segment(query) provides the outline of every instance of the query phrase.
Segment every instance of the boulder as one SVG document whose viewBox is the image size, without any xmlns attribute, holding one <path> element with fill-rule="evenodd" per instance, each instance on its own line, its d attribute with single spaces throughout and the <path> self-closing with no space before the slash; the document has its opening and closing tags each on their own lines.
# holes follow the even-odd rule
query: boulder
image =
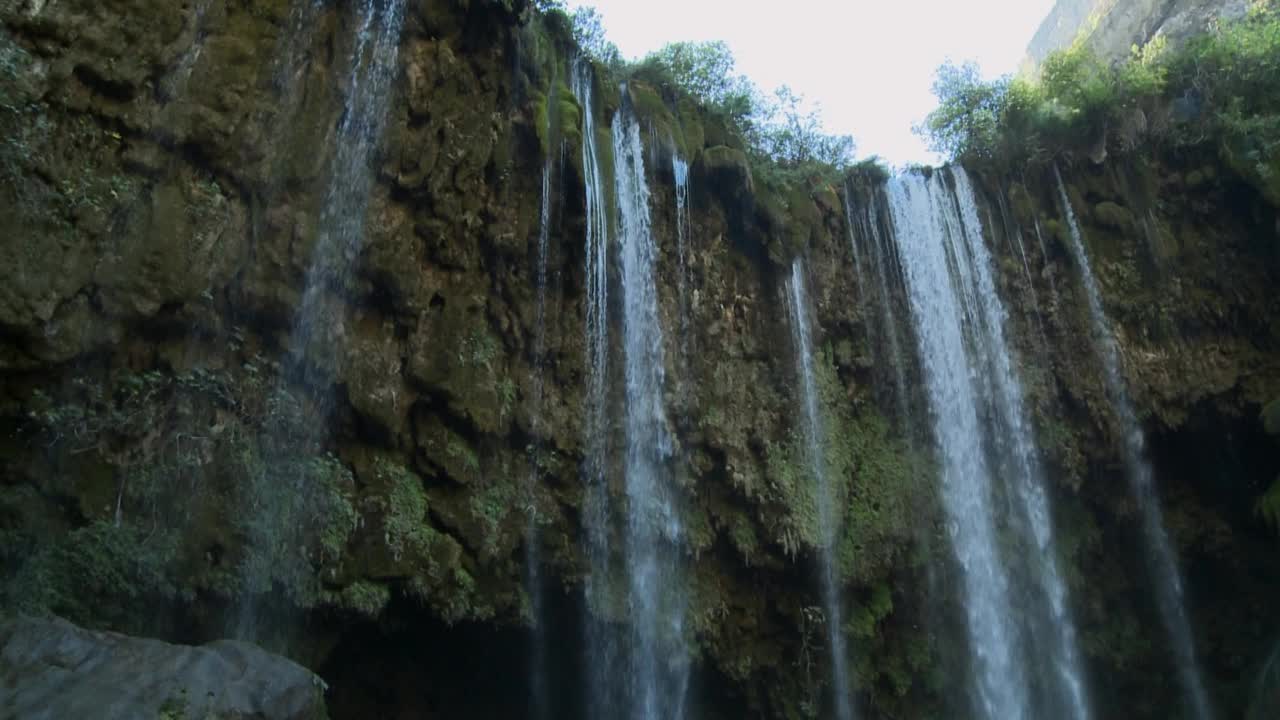
<svg viewBox="0 0 1280 720">
<path fill-rule="evenodd" d="M 60 619 L 20 618 L 0 624 L 0 717 L 33 720 L 92 717 L 101 720 L 149 718 L 214 718 L 218 720 L 315 720 L 327 717 L 321 679 L 300 665 L 244 642 L 220 641 L 197 647 L 83 629 Z"/>
</svg>

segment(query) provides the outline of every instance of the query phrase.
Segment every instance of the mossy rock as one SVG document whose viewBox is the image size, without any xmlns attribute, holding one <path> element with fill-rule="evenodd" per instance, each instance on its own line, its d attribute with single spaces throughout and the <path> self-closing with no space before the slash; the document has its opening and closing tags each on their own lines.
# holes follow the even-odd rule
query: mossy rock
<svg viewBox="0 0 1280 720">
<path fill-rule="evenodd" d="M 686 98 L 679 103 L 678 110 L 679 123 L 683 132 L 688 159 L 692 160 L 707 147 L 705 129 L 699 113 L 698 106 Z"/>
<path fill-rule="evenodd" d="M 788 214 L 790 221 L 787 226 L 791 241 L 795 244 L 797 250 L 801 249 L 812 240 L 821 228 L 822 220 L 820 212 L 808 190 L 799 186 L 792 186 L 786 190 L 785 199 Z"/>
<path fill-rule="evenodd" d="M 481 465 L 479 455 L 466 439 L 446 426 L 437 415 L 433 414 L 416 419 L 415 442 L 421 455 L 428 463 L 442 471 L 450 480 L 465 485 L 478 481 L 481 477 Z"/>
<path fill-rule="evenodd" d="M 707 149 L 702 154 L 700 159 L 705 174 L 712 178 L 714 186 L 723 189 L 734 188 L 733 195 L 741 191 L 753 192 L 754 183 L 749 160 L 743 151 L 721 145 Z"/>
<path fill-rule="evenodd" d="M 639 122 L 652 128 L 658 142 L 667 146 L 663 149 L 687 158 L 689 154 L 682 129 L 658 91 L 647 83 L 633 80 L 627 83 L 627 90 L 631 108 Z"/>
<path fill-rule="evenodd" d="M 562 82 L 557 82 L 552 96 L 557 102 L 555 119 L 563 142 L 576 144 L 581 142 L 582 111 L 570 87 Z"/>
<path fill-rule="evenodd" d="M 1096 222 L 1103 226 L 1126 232 L 1130 231 L 1134 226 L 1135 220 L 1132 212 L 1126 208 L 1114 202 L 1104 201 L 1095 205 L 1093 209 L 1093 217 Z"/>
<path fill-rule="evenodd" d="M 1224 141 L 1221 146 L 1221 155 L 1225 164 L 1244 180 L 1255 187 L 1272 206 L 1280 208 L 1280 153 L 1274 153 L 1263 147 L 1258 147 L 1259 139 L 1251 137 L 1242 137 Z"/>
<path fill-rule="evenodd" d="M 549 115 L 549 105 L 547 95 L 541 91 L 533 90 L 530 95 L 530 105 L 532 112 L 532 119 L 536 135 L 538 139 L 540 148 L 544 157 L 550 154 L 551 136 L 551 125 Z"/>
<path fill-rule="evenodd" d="M 730 127 L 728 122 L 722 117 L 712 115 L 705 118 L 702 124 L 706 147 L 726 146 L 739 151 L 746 151 L 745 143 L 740 135 Z"/>
</svg>

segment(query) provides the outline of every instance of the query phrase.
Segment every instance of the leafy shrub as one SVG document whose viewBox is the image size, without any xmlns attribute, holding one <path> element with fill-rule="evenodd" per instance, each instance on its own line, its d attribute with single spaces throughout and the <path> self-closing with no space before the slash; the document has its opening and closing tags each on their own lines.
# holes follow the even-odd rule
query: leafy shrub
<svg viewBox="0 0 1280 720">
<path fill-rule="evenodd" d="M 87 627 L 144 630 L 149 619 L 146 609 L 150 602 L 173 599 L 178 592 L 172 578 L 176 551 L 176 535 L 164 532 L 147 532 L 139 528 L 99 521 L 73 531 L 51 545 L 18 545 L 28 556 L 15 577 L 3 587 L 0 599 L 5 612 L 33 615 L 58 615 Z M 19 549 L 6 543 L 5 553 Z"/>
<path fill-rule="evenodd" d="M 1038 80 L 1003 78 L 985 82 L 974 65 L 943 65 L 933 88 L 940 103 L 917 132 L 925 136 L 933 150 L 954 159 L 993 161 L 1009 165 L 1045 159 L 1060 152 L 1127 152 L 1152 141 L 1186 146 L 1219 141 L 1229 163 L 1261 183 L 1275 183 L 1280 146 L 1280 2 L 1265 0 L 1255 3 L 1247 19 L 1222 24 L 1176 48 L 1169 48 L 1163 37 L 1133 51 L 1126 60 L 1111 65 L 1094 55 L 1083 39 L 1044 60 Z"/>
<path fill-rule="evenodd" d="M 852 137 L 828 134 L 823 129 L 820 109 L 784 85 L 771 94 L 764 93 L 747 78 L 736 72 L 736 60 L 724 42 L 679 42 L 669 44 L 638 62 L 628 64 L 606 36 L 601 15 L 591 7 L 580 7 L 572 13 L 573 34 L 578 47 L 607 77 L 606 84 L 636 79 L 661 90 L 672 107 L 685 97 L 696 100 L 703 111 L 746 142 L 747 148 L 759 164 L 774 163 L 791 167 L 800 166 L 827 165 L 842 169 L 852 162 L 855 146 Z M 539 8 L 549 15 L 563 13 L 560 3 L 550 2 Z"/>
</svg>

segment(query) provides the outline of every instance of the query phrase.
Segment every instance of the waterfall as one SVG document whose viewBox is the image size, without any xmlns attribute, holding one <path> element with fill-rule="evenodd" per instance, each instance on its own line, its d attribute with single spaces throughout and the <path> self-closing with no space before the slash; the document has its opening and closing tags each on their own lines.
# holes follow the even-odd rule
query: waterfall
<svg viewBox="0 0 1280 720">
<path fill-rule="evenodd" d="M 1164 524 L 1155 485 L 1154 471 L 1146 457 L 1144 434 L 1129 397 L 1121 371 L 1120 350 L 1103 307 L 1100 290 L 1092 271 L 1080 228 L 1060 173 L 1055 166 L 1054 173 L 1063 214 L 1068 227 L 1071 252 L 1080 272 L 1092 321 L 1095 349 L 1102 363 L 1105 389 L 1122 434 L 1122 453 L 1131 490 L 1137 501 L 1140 511 L 1144 542 L 1155 592 L 1156 603 L 1170 640 L 1178 673 L 1188 705 L 1197 720 L 1209 720 L 1213 714 L 1197 660 L 1194 639 L 1186 613 L 1182 583 L 1176 557 Z"/>
<path fill-rule="evenodd" d="M 196 0 L 192 9 L 190 25 L 191 42 L 175 61 L 173 68 L 164 74 L 159 80 L 158 86 L 161 93 L 170 101 L 180 98 L 185 95 L 196 63 L 203 52 L 207 36 L 207 16 L 212 0 Z"/>
<path fill-rule="evenodd" d="M 871 191 L 869 200 L 863 212 L 855 221 L 848 187 L 846 185 L 845 202 L 846 220 L 862 292 L 865 293 L 858 243 L 858 234 L 854 232 L 855 223 L 863 229 L 862 236 L 869 249 L 876 281 L 877 294 L 876 299 L 880 314 L 879 318 L 888 351 L 887 361 L 893 372 L 895 405 L 901 429 L 908 438 L 912 437 L 913 431 L 909 410 L 910 400 L 906 377 L 906 369 L 898 335 L 898 325 L 893 314 L 894 301 L 890 286 L 888 265 L 890 250 L 886 246 L 880 229 L 876 190 Z"/>
<path fill-rule="evenodd" d="M 1006 313 L 996 290 L 992 270 L 994 264 L 984 243 L 973 190 L 966 173 L 958 168 L 952 171 L 956 187 L 954 196 L 960 207 L 961 232 L 951 237 L 962 237 L 971 262 L 970 283 L 975 289 L 979 304 L 978 325 L 984 330 L 976 345 L 988 352 L 990 393 L 994 394 L 999 426 L 996 436 L 1003 477 L 1013 482 L 1012 491 L 1033 543 L 1030 559 L 1048 614 L 1048 623 L 1034 623 L 1032 632 L 1036 656 L 1048 658 L 1061 695 L 1051 705 L 1059 710 L 1054 715 L 1082 719 L 1089 716 L 1074 622 L 1068 604 L 1067 591 L 1054 550 L 1052 522 L 1043 469 L 1026 412 L 1021 382 L 1014 371 L 1010 347 L 1004 335 Z M 1049 637 L 1034 637 L 1047 632 Z"/>
<path fill-rule="evenodd" d="M 801 394 L 801 411 L 805 457 L 815 485 L 821 544 L 819 555 L 821 592 L 832 667 L 832 701 L 836 720 L 851 720 L 853 716 L 852 698 L 848 675 L 847 655 L 837 577 L 833 557 L 838 521 L 835 513 L 838 499 L 830 484 L 825 459 L 826 438 L 818 403 L 804 268 L 798 257 L 793 262 L 786 297 Z"/>
<path fill-rule="evenodd" d="M 271 438 L 278 443 L 306 442 L 319 446 L 324 440 L 324 428 L 333 400 L 331 382 L 341 358 L 335 353 L 343 333 L 342 303 L 336 297 L 352 278 L 363 241 L 365 216 L 374 179 L 371 164 L 385 121 L 390 89 L 397 72 L 398 51 L 404 12 L 403 0 L 365 0 L 357 6 L 347 94 L 336 134 L 334 155 L 318 224 L 318 235 L 307 272 L 301 303 L 289 338 L 282 379 L 299 385 L 310 398 L 316 418 L 306 438 L 286 437 Z M 276 534 L 293 530 L 277 527 L 288 509 L 299 504 L 298 494 L 310 492 L 298 482 L 285 485 L 255 475 L 245 489 L 244 512 L 252 516 L 254 530 L 247 542 L 252 547 L 269 548 L 286 541 Z M 236 635 L 251 640 L 258 635 L 256 602 L 248 597 L 242 602 Z M 244 569 L 247 588 L 262 588 L 273 569 L 263 562 Z"/>
<path fill-rule="evenodd" d="M 525 571 L 526 590 L 529 596 L 532 631 L 532 648 L 530 654 L 530 718 L 544 720 L 549 717 L 549 693 L 547 673 L 547 629 L 544 614 L 544 589 L 541 574 L 540 539 L 537 497 L 543 419 L 542 414 L 545 378 L 547 278 L 548 253 L 550 244 L 553 155 L 548 153 L 542 172 L 539 224 L 535 253 L 534 285 L 536 294 L 532 356 L 533 373 L 530 426 L 533 438 L 526 492 Z"/>
<path fill-rule="evenodd" d="M 887 187 L 896 237 L 907 278 L 907 287 L 941 466 L 942 496 L 952 546 L 964 578 L 964 599 L 979 716 L 994 719 L 1041 717 L 1088 718 L 1089 712 L 1078 648 L 1066 590 L 1054 552 L 1052 525 L 1041 465 L 1026 415 L 1022 390 L 1004 333 L 1006 314 L 995 288 L 991 258 L 983 238 L 974 192 L 963 169 L 953 168 L 954 192 L 948 190 L 942 171 L 927 178 L 916 174 L 898 176 Z M 1006 526 L 1023 537 L 1015 547 L 1026 548 L 1023 557 L 1001 557 L 1001 538 Z M 1017 563 L 1030 567 L 1030 590 L 1023 593 L 1008 569 Z M 1038 698 L 1028 670 L 1039 672 L 1046 662 L 1047 685 Z M 997 513 L 999 500 L 1006 497 L 1014 515 L 1006 519 Z M 1028 605 L 1027 617 L 1016 611 Z"/>
<path fill-rule="evenodd" d="M 627 503 L 625 562 L 629 596 L 630 641 L 627 675 L 630 686 L 631 717 L 640 720 L 672 720 L 681 717 L 688 670 L 683 642 L 685 605 L 678 556 L 683 529 L 673 493 L 668 462 L 673 452 L 663 401 L 664 381 L 663 331 L 660 324 L 655 276 L 657 248 L 651 232 L 650 195 L 646 180 L 639 123 L 625 107 L 615 115 L 612 125 L 622 301 L 625 396 L 625 460 L 623 468 Z"/>
<path fill-rule="evenodd" d="M 404 13 L 403 0 L 364 0 L 357 9 L 357 27 L 352 55 L 348 94 L 337 131 L 335 156 L 329 174 L 330 181 L 318 222 L 319 236 L 314 247 L 302 301 L 291 339 L 291 350 L 298 362 L 310 361 L 316 358 L 300 357 L 316 347 L 328 346 L 316 342 L 321 334 L 341 333 L 341 320 L 334 307 L 325 307 L 326 290 L 343 288 L 353 275 L 363 242 L 365 218 L 374 177 L 371 162 L 385 122 L 389 90 L 396 75 L 400 34 Z"/>
<path fill-rule="evenodd" d="M 864 269 L 864 265 L 854 229 L 853 212 L 850 189 L 846 183 L 844 195 L 844 207 L 848 234 L 854 266 L 857 285 L 856 286 L 859 296 L 865 298 L 867 282 Z"/>
<path fill-rule="evenodd" d="M 671 159 L 675 186 L 678 272 L 677 279 L 677 296 L 679 316 L 679 332 L 680 358 L 682 366 L 688 362 L 689 352 L 688 344 L 690 335 L 689 329 L 688 270 L 688 247 L 690 230 L 689 207 L 689 167 L 686 161 L 674 152 Z"/>
<path fill-rule="evenodd" d="M 610 427 L 607 422 L 609 350 L 608 306 L 608 261 L 609 217 L 595 123 L 593 76 L 590 62 L 578 57 L 572 64 L 571 89 L 582 111 L 582 162 L 585 199 L 585 346 L 586 388 L 584 394 L 584 525 L 589 572 L 585 582 L 586 603 L 601 617 L 615 614 L 607 609 L 613 604 L 608 596 L 610 571 L 610 507 L 607 475 Z M 588 717 L 603 717 L 613 710 L 617 698 L 609 691 L 619 673 L 616 643 L 603 621 L 589 614 L 586 623 L 586 702 Z"/>
</svg>

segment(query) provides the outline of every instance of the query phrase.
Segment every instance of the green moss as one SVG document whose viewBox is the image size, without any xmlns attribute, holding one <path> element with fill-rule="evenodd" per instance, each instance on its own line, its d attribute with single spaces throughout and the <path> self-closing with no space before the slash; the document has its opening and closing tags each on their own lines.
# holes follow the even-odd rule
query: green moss
<svg viewBox="0 0 1280 720">
<path fill-rule="evenodd" d="M 1131 230 L 1134 225 L 1134 218 L 1132 213 L 1126 208 L 1110 201 L 1104 201 L 1095 205 L 1093 209 L 1093 218 L 1101 225 L 1118 230 L 1125 231 Z"/>
<path fill-rule="evenodd" d="M 443 471 L 444 475 L 455 482 L 465 485 L 478 483 L 482 478 L 481 473 L 482 467 L 480 457 L 470 444 L 468 440 L 446 425 L 437 417 L 433 415 L 419 420 L 416 433 L 418 446 L 425 453 L 426 459 Z"/>
<path fill-rule="evenodd" d="M 845 630 L 856 638 L 864 641 L 874 638 L 877 633 L 877 626 L 891 614 L 894 608 L 892 589 L 887 584 L 877 584 L 866 601 L 857 605 L 847 622 Z"/>
<path fill-rule="evenodd" d="M 684 137 L 685 149 L 688 154 L 687 159 L 692 160 L 707 146 L 705 129 L 701 117 L 702 113 L 697 105 L 689 99 L 683 99 L 679 104 L 677 113 L 680 126 Z"/>
<path fill-rule="evenodd" d="M 703 153 L 702 162 L 709 173 L 720 173 L 727 172 L 742 177 L 748 186 L 750 185 L 751 171 L 748 159 L 743 151 L 722 145 L 709 148 Z"/>
<path fill-rule="evenodd" d="M 549 156 L 551 151 L 551 124 L 549 112 L 548 96 L 539 90 L 531 91 L 530 103 L 532 110 L 534 127 L 543 157 Z"/>
<path fill-rule="evenodd" d="M 747 567 L 752 564 L 753 558 L 757 557 L 760 551 L 760 542 L 754 522 L 744 514 L 735 514 L 730 521 L 728 529 L 729 538 L 735 548 L 742 557 Z"/>
<path fill-rule="evenodd" d="M 562 82 L 557 82 L 555 86 L 556 92 L 552 97 L 556 98 L 558 103 L 558 123 L 562 140 L 574 146 L 581 144 L 582 110 L 568 85 Z"/>
<path fill-rule="evenodd" d="M 240 506 L 246 509 L 236 521 L 245 536 L 239 591 L 244 594 L 262 594 L 280 587 L 299 607 L 311 607 L 321 600 L 321 579 L 328 568 L 338 564 L 358 523 L 358 516 L 348 495 L 354 483 L 350 470 L 332 456 L 275 458 L 264 457 L 246 457 L 247 476 Z"/>
<path fill-rule="evenodd" d="M 386 585 L 368 581 L 360 580 L 341 590 L 330 602 L 335 606 L 349 610 L 365 617 L 377 618 L 389 603 L 391 595 L 390 590 Z"/>
<path fill-rule="evenodd" d="M 76 530 L 50 545 L 7 544 L 3 555 L 9 555 L 20 548 L 30 554 L 15 575 L 4 586 L 2 610 L 7 614 L 57 615 L 87 627 L 145 631 L 152 622 L 152 603 L 172 600 L 180 590 L 174 579 L 179 537 L 173 533 L 155 533 L 131 526 L 100 521 Z"/>
<path fill-rule="evenodd" d="M 787 555 L 794 557 L 807 548 L 818 548 L 825 545 L 825 534 L 822 529 L 818 493 L 812 467 L 808 463 L 804 437 L 794 434 L 783 443 L 769 442 L 765 446 L 766 473 L 770 491 L 787 510 L 783 525 L 775 530 L 775 540 Z"/>
<path fill-rule="evenodd" d="M 671 114 L 662 98 L 655 88 L 646 83 L 632 80 L 627 87 L 633 110 L 638 118 L 642 120 L 663 120 L 670 118 Z"/>
<path fill-rule="evenodd" d="M 509 518 L 524 518 L 520 511 L 522 507 L 523 490 L 520 484 L 509 480 L 512 474 L 508 472 L 500 472 L 470 495 L 468 505 L 471 518 L 479 527 L 481 550 L 484 556 L 492 558 L 498 556 L 500 550 L 514 537 L 514 533 L 510 534 L 504 533 L 504 525 Z"/>
<path fill-rule="evenodd" d="M 634 80 L 627 84 L 632 109 L 641 123 L 651 128 L 660 139 L 670 142 L 672 147 L 681 157 L 689 158 L 689 151 L 682 128 L 656 89 L 646 83 Z"/>
<path fill-rule="evenodd" d="M 408 469 L 384 458 L 379 458 L 375 464 L 375 473 L 379 482 L 385 489 L 382 504 L 383 539 L 397 564 L 403 560 L 412 563 L 419 563 L 430 560 L 437 536 L 428 519 L 428 501 L 420 479 Z"/>
<path fill-rule="evenodd" d="M 301 608 L 322 601 L 321 578 L 334 572 L 358 523 L 351 497 L 355 482 L 344 464 L 321 450 L 312 432 L 314 418 L 255 361 L 234 372 L 197 369 L 179 374 L 156 372 L 77 379 L 59 404 L 37 394 L 30 406 L 31 432 L 43 437 L 51 449 L 96 462 L 94 483 L 69 482 L 62 486 L 95 511 L 90 517 L 109 518 L 123 533 L 137 527 L 160 537 L 170 532 L 179 539 L 177 565 L 171 583 L 186 590 L 205 590 L 224 595 L 255 594 L 278 590 Z M 232 562 L 210 565 L 208 547 L 223 548 Z"/>
</svg>

